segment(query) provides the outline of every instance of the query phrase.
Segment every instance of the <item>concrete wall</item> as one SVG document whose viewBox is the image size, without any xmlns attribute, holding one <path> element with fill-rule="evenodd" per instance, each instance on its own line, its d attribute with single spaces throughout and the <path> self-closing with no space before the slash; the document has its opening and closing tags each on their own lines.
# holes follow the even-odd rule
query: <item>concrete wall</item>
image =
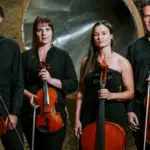
<svg viewBox="0 0 150 150">
<path fill-rule="evenodd" d="M 8 37 L 17 40 L 20 46 L 22 52 L 24 50 L 24 46 L 22 40 L 21 29 L 22 19 L 24 11 L 25 8 L 29 1 L 30 0 L 0 0 L 0 4 L 4 6 L 5 14 L 5 20 L 3 22 L 0 26 L 0 34 Z M 139 8 L 140 3 L 146 0 L 133 0 L 137 5 Z"/>
<path fill-rule="evenodd" d="M 1 25 L 0 26 L 0 34 L 13 39 L 17 40 L 18 44 L 19 43 L 21 50 L 22 52 L 24 48 L 22 40 L 22 34 L 21 29 L 22 19 L 24 11 L 24 10 L 26 6 L 29 1 L 30 0 L 0 0 L 0 4 L 4 7 L 5 19 Z"/>
</svg>

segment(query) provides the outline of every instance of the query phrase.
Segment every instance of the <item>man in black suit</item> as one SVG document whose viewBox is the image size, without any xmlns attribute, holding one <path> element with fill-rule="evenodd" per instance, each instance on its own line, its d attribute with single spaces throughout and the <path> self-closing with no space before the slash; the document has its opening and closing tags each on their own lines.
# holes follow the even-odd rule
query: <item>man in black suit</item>
<svg viewBox="0 0 150 150">
<path fill-rule="evenodd" d="M 130 101 L 127 107 L 128 114 L 128 118 L 129 126 L 133 132 L 134 140 L 135 138 L 135 143 L 137 147 L 137 150 L 143 150 L 144 133 L 145 119 L 145 115 L 144 99 L 147 94 L 147 88 L 148 80 L 150 83 L 150 78 L 148 78 L 150 74 L 150 26 L 150 1 L 147 1 L 143 3 L 141 9 L 142 18 L 145 28 L 146 32 L 145 36 L 142 37 L 138 39 L 131 44 L 128 49 L 127 57 L 131 64 L 133 68 L 135 85 L 135 95 L 134 99 Z M 146 145 L 146 150 L 150 150 L 150 145 L 149 143 L 145 141 Z"/>
<path fill-rule="evenodd" d="M 23 135 L 20 123 L 19 122 L 20 109 L 22 105 L 23 97 L 23 85 L 22 68 L 20 50 L 18 44 L 14 41 L 10 39 L 8 39 L 0 35 L 0 115 L 3 119 L 6 127 L 6 131 L 1 137 L 2 142 L 4 147 L 5 147 L 5 150 L 22 150 L 24 149 L 23 144 Z M 2 22 L 4 18 L 4 13 L 3 8 L 4 7 L 0 6 L 0 23 Z"/>
</svg>

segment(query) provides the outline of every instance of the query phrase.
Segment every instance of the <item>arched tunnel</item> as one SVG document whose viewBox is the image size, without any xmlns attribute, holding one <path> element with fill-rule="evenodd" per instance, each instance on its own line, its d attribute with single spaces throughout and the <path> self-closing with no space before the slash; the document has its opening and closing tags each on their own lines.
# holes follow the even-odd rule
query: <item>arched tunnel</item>
<svg viewBox="0 0 150 150">
<path fill-rule="evenodd" d="M 79 75 L 80 66 L 82 58 L 86 56 L 89 47 L 91 30 L 94 23 L 95 23 L 99 20 L 108 20 L 113 26 L 114 31 L 115 47 L 115 51 L 123 55 L 126 55 L 127 46 L 134 40 L 138 37 L 137 27 L 134 20 L 134 13 L 133 15 L 129 4 L 123 0 L 112 0 L 114 1 L 106 0 L 94 0 L 90 1 L 84 0 L 42 0 L 44 1 L 38 0 L 31 0 L 27 8 L 24 16 L 23 33 L 24 40 L 25 44 L 25 48 L 26 50 L 31 47 L 32 27 L 32 23 L 36 16 L 41 15 L 45 15 L 50 16 L 54 25 L 55 37 L 54 44 L 63 49 L 69 52 L 70 55 L 74 62 L 77 74 Z"/>
<path fill-rule="evenodd" d="M 81 60 L 87 55 L 88 47 L 89 47 L 91 31 L 93 24 L 100 20 L 108 20 L 113 26 L 114 31 L 115 47 L 115 51 L 125 56 L 127 49 L 128 45 L 133 41 L 139 37 L 143 35 L 143 30 L 141 21 L 137 10 L 132 1 L 133 0 L 91 0 L 93 1 L 88 0 L 31 0 L 27 6 L 24 14 L 23 23 L 23 37 L 25 45 L 25 50 L 31 49 L 32 29 L 32 24 L 36 16 L 41 15 L 45 15 L 49 16 L 54 24 L 54 45 L 55 45 L 67 51 L 70 55 L 74 63 L 77 74 L 79 78 Z M 68 97 L 67 106 L 70 118 L 72 125 L 74 124 L 75 108 L 75 99 L 73 95 Z"/>
<path fill-rule="evenodd" d="M 75 66 L 76 72 L 79 79 L 79 76 L 81 61 L 84 57 L 86 57 L 90 42 L 91 29 L 96 22 L 100 20 L 108 20 L 112 24 L 114 32 L 115 46 L 114 50 L 120 54 L 124 56 L 126 55 L 128 45 L 139 37 L 143 36 L 144 33 L 142 24 L 139 13 L 134 4 L 131 0 L 70 0 L 30 0 L 25 10 L 23 19 L 22 32 L 25 47 L 25 51 L 31 48 L 32 31 L 32 24 L 35 18 L 39 15 L 46 15 L 50 17 L 54 25 L 54 42 L 53 40 L 54 45 L 63 49 L 68 52 L 72 59 Z M 68 122 L 69 120 L 72 129 L 74 124 L 75 110 L 76 104 L 75 98 L 76 94 L 72 94 L 67 96 L 67 108 L 69 116 Z M 69 134 L 68 139 L 70 138 L 72 132 L 68 130 Z"/>
</svg>

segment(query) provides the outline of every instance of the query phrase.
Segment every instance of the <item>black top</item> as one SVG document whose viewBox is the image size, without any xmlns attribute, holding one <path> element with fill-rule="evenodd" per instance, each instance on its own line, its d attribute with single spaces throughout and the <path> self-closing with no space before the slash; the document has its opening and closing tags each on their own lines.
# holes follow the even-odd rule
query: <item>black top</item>
<svg viewBox="0 0 150 150">
<path fill-rule="evenodd" d="M 0 36 L 0 94 L 4 100 L 5 103 L 8 109 L 10 114 L 19 115 L 20 115 L 20 109 L 22 104 L 23 98 L 23 83 L 22 68 L 22 64 L 19 46 L 18 45 L 15 41 Z M 0 115 L 5 116 L 7 116 L 8 115 L 5 110 L 2 102 L 0 99 Z"/>
<path fill-rule="evenodd" d="M 127 109 L 128 112 L 135 112 L 136 107 L 140 106 L 141 103 L 143 106 L 144 98 L 146 91 L 147 86 L 146 79 L 148 76 L 148 70 L 150 70 L 150 40 L 149 42 L 147 36 L 146 36 L 139 39 L 129 46 L 127 54 L 127 58 L 130 62 L 133 68 L 134 77 L 135 91 L 135 95 L 134 99 L 129 102 Z"/>
<path fill-rule="evenodd" d="M 57 92 L 58 96 L 58 108 L 55 108 L 62 113 L 62 117 L 65 118 L 66 116 L 65 110 L 64 110 L 66 102 L 65 96 L 70 93 L 72 93 L 76 91 L 78 86 L 77 76 L 76 75 L 73 63 L 68 53 L 56 47 L 52 46 L 52 48 L 48 51 L 46 59 L 46 64 L 48 64 L 50 65 L 50 69 L 49 71 L 52 78 L 60 79 L 62 84 L 62 90 L 61 90 L 57 88 L 53 87 Z M 25 89 L 29 91 L 34 94 L 36 94 L 39 89 L 42 88 L 42 82 L 40 78 L 38 77 L 40 62 L 40 60 L 37 52 L 34 52 L 31 50 L 27 51 L 25 51 L 22 55 L 23 63 L 24 81 Z M 25 99 L 22 112 L 26 114 L 23 115 L 30 115 L 32 110 L 28 100 L 25 97 Z"/>
<path fill-rule="evenodd" d="M 97 92 L 100 88 L 100 82 L 99 82 L 101 70 L 101 69 L 99 65 L 101 64 L 97 63 L 96 71 L 94 72 L 89 72 L 86 79 L 86 90 L 82 104 L 81 115 L 81 120 L 83 128 L 87 125 L 92 122 L 98 121 L 99 107 L 99 101 Z M 108 121 L 113 122 L 119 124 L 126 129 L 127 125 L 127 118 L 124 104 L 121 102 L 113 100 L 106 100 L 105 103 L 105 116 Z M 122 89 L 122 78 L 121 74 L 117 71 L 108 68 L 107 78 L 107 82 L 106 87 L 110 92 L 120 92 Z"/>
</svg>

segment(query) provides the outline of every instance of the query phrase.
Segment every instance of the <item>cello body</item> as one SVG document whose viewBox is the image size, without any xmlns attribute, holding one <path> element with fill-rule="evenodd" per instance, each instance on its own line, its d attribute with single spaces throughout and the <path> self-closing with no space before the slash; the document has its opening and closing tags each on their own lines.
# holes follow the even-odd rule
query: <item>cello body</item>
<svg viewBox="0 0 150 150">
<path fill-rule="evenodd" d="M 105 137 L 104 142 L 105 140 L 105 150 L 124 150 L 125 146 L 126 138 L 126 134 L 123 128 L 119 125 L 111 122 L 105 121 L 105 129 L 104 134 L 105 132 Z M 97 130 L 97 126 L 99 125 L 95 122 L 86 126 L 83 130 L 81 138 L 81 143 L 83 150 L 97 150 L 96 147 L 96 141 L 98 142 L 96 138 Z"/>
</svg>

